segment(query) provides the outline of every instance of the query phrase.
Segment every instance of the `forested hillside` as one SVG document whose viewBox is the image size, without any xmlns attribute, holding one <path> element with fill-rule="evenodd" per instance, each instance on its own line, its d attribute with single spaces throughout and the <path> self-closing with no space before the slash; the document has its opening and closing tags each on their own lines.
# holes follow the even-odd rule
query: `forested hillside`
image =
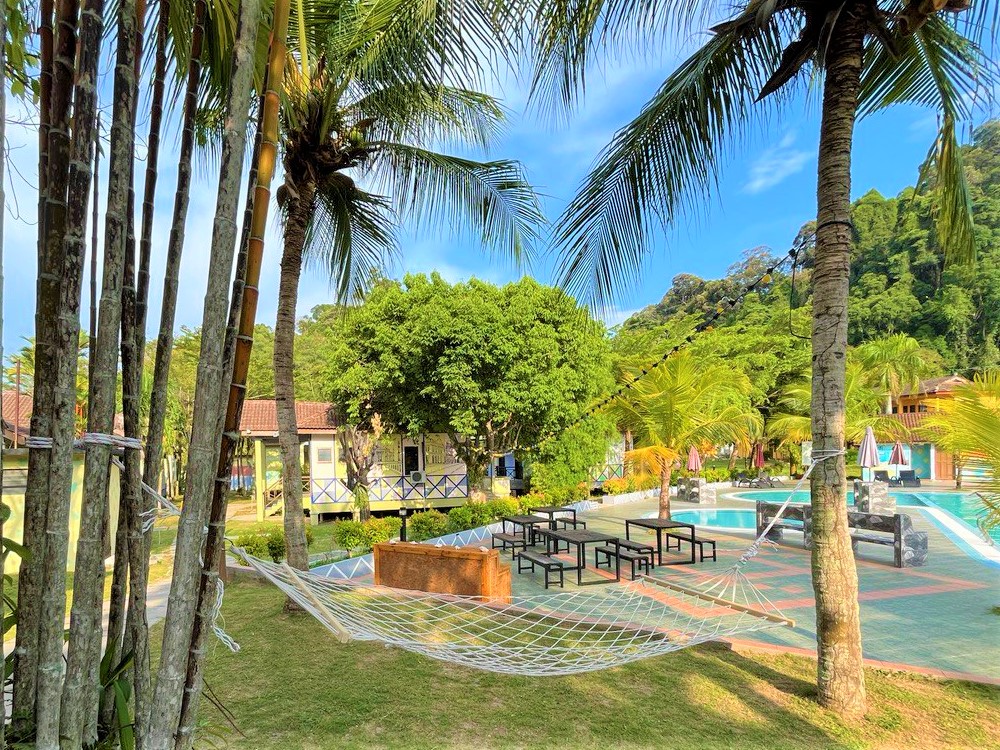
<svg viewBox="0 0 1000 750">
<path fill-rule="evenodd" d="M 963 152 L 975 219 L 978 256 L 973 264 L 950 263 L 932 228 L 933 202 L 916 186 L 888 199 L 872 189 L 854 204 L 856 247 L 852 265 L 849 342 L 854 346 L 893 333 L 909 334 L 936 355 L 931 363 L 937 369 L 967 374 L 1000 364 L 1000 120 L 981 126 Z M 808 336 L 809 272 L 812 260 L 813 222 L 805 224 L 793 242 L 800 251 L 798 271 L 793 289 L 789 273 L 778 273 L 760 294 L 725 320 L 716 331 L 700 339 L 699 346 L 711 345 L 725 354 L 760 359 L 758 371 L 767 381 L 780 375 L 768 370 L 768 361 L 777 366 L 787 356 L 808 361 L 805 340 L 796 336 Z M 648 307 L 624 323 L 618 348 L 629 352 L 639 339 L 647 345 L 682 329 L 684 315 L 711 312 L 721 300 L 761 274 L 773 252 L 763 247 L 745 252 L 743 261 L 731 267 L 725 279 L 706 280 L 687 274 L 677 276 L 659 304 Z M 754 385 L 765 390 L 774 383 L 756 381 Z M 773 255 L 782 256 L 788 248 L 774 248 Z"/>
</svg>

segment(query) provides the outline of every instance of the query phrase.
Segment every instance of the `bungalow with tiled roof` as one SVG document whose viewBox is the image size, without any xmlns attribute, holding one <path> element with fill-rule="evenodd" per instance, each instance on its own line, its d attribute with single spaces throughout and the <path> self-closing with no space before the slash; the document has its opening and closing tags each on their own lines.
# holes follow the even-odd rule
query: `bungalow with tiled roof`
<svg viewBox="0 0 1000 750">
<path fill-rule="evenodd" d="M 952 452 L 940 448 L 932 441 L 924 423 L 927 414 L 936 410 L 942 401 L 952 399 L 956 389 L 971 382 L 957 373 L 921 381 L 915 387 L 904 389 L 899 397 L 892 400 L 892 416 L 906 427 L 912 441 L 903 450 L 909 462 L 907 468 L 914 470 L 921 479 L 948 481 L 955 479 L 956 464 Z M 892 442 L 879 445 L 879 454 L 884 463 L 888 461 L 892 446 Z M 967 467 L 962 471 L 967 473 L 971 469 Z"/>
<path fill-rule="evenodd" d="M 467 467 L 458 459 L 446 434 L 429 434 L 413 437 L 391 434 L 383 436 L 377 449 L 376 463 L 369 474 L 369 502 L 372 511 L 397 511 L 402 505 L 416 509 L 453 507 L 464 503 L 468 498 Z M 318 522 L 320 514 L 349 514 L 353 508 L 353 497 L 346 483 L 347 471 L 342 455 L 337 422 L 330 403 L 301 401 L 296 403 L 296 417 L 301 449 L 303 472 L 303 497 L 312 521 Z M 276 406 L 274 400 L 247 400 L 244 404 L 240 426 L 241 436 L 253 442 L 254 487 L 258 520 L 275 513 L 281 508 L 281 467 Z"/>
</svg>

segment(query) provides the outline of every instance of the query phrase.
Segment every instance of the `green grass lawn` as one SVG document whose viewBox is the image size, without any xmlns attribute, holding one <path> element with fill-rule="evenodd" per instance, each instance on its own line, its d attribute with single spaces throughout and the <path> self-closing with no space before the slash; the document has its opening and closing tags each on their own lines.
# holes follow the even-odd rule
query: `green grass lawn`
<svg viewBox="0 0 1000 750">
<path fill-rule="evenodd" d="M 948 748 L 1000 746 L 1000 688 L 874 671 L 867 673 L 872 708 L 864 721 L 851 726 L 814 704 L 814 661 L 782 655 L 739 655 L 720 645 L 698 647 L 608 671 L 561 678 L 509 677 L 452 666 L 377 644 L 340 644 L 309 615 L 284 613 L 282 596 L 269 585 L 241 581 L 227 587 L 223 611 L 226 630 L 243 646 L 235 655 L 216 643 L 208 660 L 206 678 L 216 695 L 234 715 L 242 737 L 227 727 L 219 711 L 205 703 L 201 713 L 204 733 L 225 732 L 230 746 L 248 750 L 323 750 L 339 748 L 658 748 Z M 159 626 L 152 641 L 159 644 Z"/>
</svg>

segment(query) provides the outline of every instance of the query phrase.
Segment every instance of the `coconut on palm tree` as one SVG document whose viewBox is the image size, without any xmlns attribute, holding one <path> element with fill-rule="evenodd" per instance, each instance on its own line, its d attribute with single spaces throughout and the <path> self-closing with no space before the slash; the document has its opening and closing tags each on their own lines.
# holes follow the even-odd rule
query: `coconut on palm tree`
<svg viewBox="0 0 1000 750">
<path fill-rule="evenodd" d="M 467 16 L 442 5 L 434 15 L 394 0 L 376 3 L 374 14 L 351 0 L 342 1 L 342 19 L 321 44 L 311 40 L 301 2 L 297 5 L 299 36 L 297 54 L 286 69 L 280 126 L 284 181 L 277 193 L 284 234 L 274 346 L 275 391 L 283 470 L 284 513 L 289 565 L 307 568 L 299 445 L 294 407 L 293 352 L 297 290 L 303 264 L 311 260 L 325 267 L 341 297 L 359 293 L 394 250 L 400 221 L 410 220 L 437 228 L 464 224 L 486 245 L 518 260 L 535 238 L 541 218 L 537 200 L 515 161 L 479 161 L 431 150 L 441 141 L 488 149 L 501 129 L 505 114 L 495 99 L 463 85 L 481 77 L 475 57 L 447 45 Z"/>
<path fill-rule="evenodd" d="M 952 257 L 971 258 L 976 247 L 957 131 L 980 93 L 993 91 L 994 66 L 975 42 L 997 42 L 996 5 L 968 0 L 742 0 L 734 8 L 707 1 L 574 4 L 544 0 L 535 20 L 535 93 L 553 92 L 567 104 L 575 102 L 597 42 L 630 47 L 656 33 L 679 33 L 710 27 L 712 36 L 670 75 L 637 117 L 614 136 L 557 225 L 564 282 L 602 300 L 639 274 L 657 232 L 687 210 L 698 210 L 716 186 L 722 162 L 757 126 L 787 113 L 810 82 L 822 81 L 813 308 L 812 433 L 815 457 L 822 459 L 811 476 L 814 530 L 813 579 L 817 612 L 819 702 L 844 714 L 861 715 L 866 705 L 857 596 L 857 575 L 846 526 L 843 417 L 849 275 L 851 248 L 851 159 L 855 120 L 905 102 L 937 110 L 942 128 L 928 158 L 936 179 L 923 181 L 936 198 L 938 239 Z"/>
<path fill-rule="evenodd" d="M 670 483 L 672 470 L 678 469 L 691 446 L 716 445 L 745 442 L 762 427 L 760 413 L 749 404 L 750 382 L 746 376 L 720 363 L 702 360 L 683 350 L 669 358 L 665 363 L 634 383 L 633 387 L 612 402 L 608 412 L 622 428 L 632 435 L 634 447 L 626 455 L 626 460 L 641 473 L 650 472 L 660 477 L 659 518 L 670 518 Z M 632 381 L 643 369 L 639 368 L 625 375 L 624 382 Z"/>
</svg>

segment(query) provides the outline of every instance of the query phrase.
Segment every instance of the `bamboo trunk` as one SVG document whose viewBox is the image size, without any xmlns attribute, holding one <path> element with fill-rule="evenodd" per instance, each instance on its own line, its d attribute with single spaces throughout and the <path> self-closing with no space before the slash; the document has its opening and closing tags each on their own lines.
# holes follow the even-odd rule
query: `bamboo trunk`
<svg viewBox="0 0 1000 750">
<path fill-rule="evenodd" d="M 294 183 L 295 191 L 288 190 L 291 205 L 287 207 L 284 231 L 284 247 L 281 263 L 278 304 L 274 337 L 274 364 L 277 424 L 282 463 L 282 490 L 284 505 L 283 515 L 287 561 L 292 567 L 302 570 L 308 570 L 308 552 L 306 543 L 299 441 L 296 422 L 293 366 L 297 295 L 302 263 L 302 255 L 312 211 L 316 185 L 308 179 Z M 286 184 L 291 179 L 286 174 Z"/>
<path fill-rule="evenodd" d="M 190 186 L 199 88 L 202 66 L 201 60 L 207 7 L 205 0 L 195 2 L 195 16 L 184 103 L 184 111 L 175 200 L 167 251 L 160 321 L 153 375 L 143 481 L 152 486 L 156 486 L 162 448 L 167 401 L 167 388 L 173 343 L 173 336 L 176 308 L 179 270 L 185 238 L 185 225 L 190 195 Z"/>
<path fill-rule="evenodd" d="M 174 567 L 154 702 L 157 708 L 152 718 L 148 746 L 151 750 L 172 750 L 179 725 L 187 673 L 187 656 L 190 648 L 198 599 L 203 533 L 215 484 L 224 397 L 222 383 L 227 369 L 223 361 L 228 307 L 227 288 L 230 282 L 236 239 L 236 226 L 243 156 L 243 142 L 250 86 L 233 87 L 227 107 L 227 151 L 221 163 L 216 214 L 214 225 L 197 376 L 192 434 L 188 456 L 187 489 L 178 529 Z"/>
<path fill-rule="evenodd" d="M 115 411 L 124 255 L 134 142 L 133 116 L 136 96 L 135 0 L 124 0 L 118 4 L 118 32 L 114 93 L 115 106 L 112 121 L 103 269 L 97 339 L 93 346 L 92 378 L 89 383 L 87 429 L 89 433 L 112 434 Z M 66 677 L 63 688 L 60 721 L 61 746 L 68 749 L 96 743 L 97 715 L 99 699 L 96 665 L 100 660 L 100 643 L 102 631 L 101 605 L 104 579 L 104 531 L 107 506 L 110 446 L 91 444 L 86 451 L 84 484 L 78 537 Z M 90 0 L 95 13 L 84 13 L 81 37 L 81 64 L 86 58 L 96 79 L 100 39 L 103 32 L 103 0 Z M 91 178 L 89 152 L 93 139 L 92 130 L 82 145 L 88 158 L 79 160 L 87 167 L 78 184 L 71 184 L 71 195 L 86 197 Z M 71 215 L 70 236 L 79 232 L 79 257 L 83 260 L 87 205 L 81 203 L 82 221 Z M 91 113 L 77 112 L 77 127 L 94 122 L 96 91 L 91 91 Z M 88 724 L 93 735 L 84 735 Z"/>
<path fill-rule="evenodd" d="M 845 450 L 845 368 L 847 348 L 849 271 L 851 246 L 851 157 L 853 132 L 860 86 L 864 33 L 857 3 L 850 3 L 841 13 L 827 56 L 819 152 L 816 260 L 813 276 L 813 313 L 812 336 L 813 364 L 811 423 L 814 455 L 821 460 L 812 475 L 812 576 L 816 599 L 819 703 L 845 715 L 861 716 L 866 708 L 866 697 L 862 658 L 857 574 L 847 522 L 845 457 L 841 455 L 823 460 L 822 456 Z"/>
<path fill-rule="evenodd" d="M 241 0 L 236 40 L 232 55 L 234 74 L 228 94 L 225 128 L 221 152 L 219 187 L 214 239 L 228 249 L 237 241 L 235 229 L 241 177 L 246 143 L 246 130 L 251 92 L 253 88 L 254 52 L 260 9 L 259 0 Z M 198 586 L 194 624 L 190 637 L 178 727 L 174 737 L 174 750 L 189 750 L 193 745 L 199 700 L 203 684 L 202 673 L 205 639 L 212 624 L 211 611 L 215 603 L 219 561 L 223 554 L 222 542 L 225 528 L 225 515 L 229 478 L 216 471 L 211 491 L 211 508 L 209 516 L 209 528 Z M 225 375 L 222 384 L 228 383 L 234 369 L 230 359 L 235 343 L 229 325 L 243 297 L 235 283 L 224 339 L 222 364 Z M 242 244 L 238 254 L 244 257 L 243 268 L 237 271 L 237 279 L 246 273 L 245 250 Z M 224 385 L 219 390 L 219 405 L 226 402 L 228 390 Z M 217 432 L 220 436 L 224 428 L 224 414 L 221 409 Z"/>
<path fill-rule="evenodd" d="M 45 268 L 43 274 L 54 274 L 48 280 L 59 292 L 39 300 L 39 306 L 55 303 L 52 315 L 54 321 L 48 367 L 39 373 L 36 365 L 36 382 L 51 380 L 51 437 L 45 517 L 45 544 L 39 597 L 35 710 L 36 747 L 40 750 L 52 750 L 59 746 L 59 718 L 63 671 L 63 626 L 66 608 L 65 594 L 69 515 L 72 483 L 76 369 L 78 362 L 81 261 L 66 254 L 67 200 L 71 153 L 70 137 L 71 105 L 76 52 L 77 4 L 69 0 L 60 0 L 57 10 L 48 141 L 48 171 L 44 218 Z M 84 159 L 89 165 L 89 138 Z"/>
<path fill-rule="evenodd" d="M 22 544 L 33 553 L 22 563 L 19 573 L 19 617 L 15 646 L 16 663 L 12 701 L 12 725 L 17 735 L 27 735 L 34 727 L 36 698 L 41 586 L 46 547 L 45 526 L 48 498 L 50 455 L 48 449 L 30 449 L 25 492 Z M 38 231 L 35 330 L 35 365 L 37 373 L 52 373 L 52 343 L 58 311 L 58 276 L 55 258 L 50 257 L 46 249 L 45 217 L 48 191 L 48 141 L 50 128 L 54 49 L 52 19 L 54 9 L 52 0 L 41 0 L 39 29 L 40 61 Z M 50 377 L 40 377 L 34 384 L 30 435 L 37 437 L 51 437 L 53 383 Z"/>
</svg>

